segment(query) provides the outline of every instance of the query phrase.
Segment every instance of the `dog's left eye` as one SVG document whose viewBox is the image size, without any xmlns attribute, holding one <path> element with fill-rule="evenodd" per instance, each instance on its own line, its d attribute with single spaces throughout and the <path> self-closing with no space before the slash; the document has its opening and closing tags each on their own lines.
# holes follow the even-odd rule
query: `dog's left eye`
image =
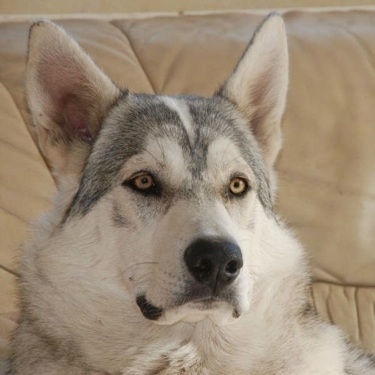
<svg viewBox="0 0 375 375">
<path fill-rule="evenodd" d="M 249 186 L 248 181 L 243 178 L 239 177 L 235 177 L 233 178 L 232 178 L 229 185 L 229 189 L 230 193 L 236 196 L 240 196 L 246 193 L 249 188 Z"/>
<path fill-rule="evenodd" d="M 153 187 L 154 186 L 154 182 L 153 177 L 147 174 L 145 174 L 137 177 L 136 177 L 132 180 L 134 187 L 140 190 L 147 190 Z"/>
<path fill-rule="evenodd" d="M 131 179 L 126 183 L 123 184 L 129 186 L 134 190 L 143 194 L 148 195 L 157 195 L 159 190 L 157 185 L 152 175 L 151 175 L 147 173 L 143 173 L 141 174 L 136 176 Z"/>
</svg>

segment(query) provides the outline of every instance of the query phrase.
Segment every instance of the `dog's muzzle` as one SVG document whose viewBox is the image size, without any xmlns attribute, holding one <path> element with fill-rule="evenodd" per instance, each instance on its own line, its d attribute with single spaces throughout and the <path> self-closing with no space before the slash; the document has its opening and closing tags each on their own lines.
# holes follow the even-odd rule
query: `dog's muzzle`
<svg viewBox="0 0 375 375">
<path fill-rule="evenodd" d="M 195 278 L 191 288 L 182 299 L 184 304 L 189 302 L 198 304 L 200 308 L 209 307 L 214 303 L 225 301 L 232 304 L 234 300 L 230 288 L 228 288 L 238 276 L 243 265 L 242 253 L 239 247 L 236 243 L 230 241 L 214 238 L 201 238 L 196 240 L 186 248 L 184 255 L 184 261 L 189 273 Z M 137 296 L 136 300 L 137 304 L 145 318 L 156 321 L 163 315 L 164 309 L 154 305 L 145 298 L 147 297 L 143 294 Z M 176 307 L 180 305 L 177 303 Z"/>
</svg>

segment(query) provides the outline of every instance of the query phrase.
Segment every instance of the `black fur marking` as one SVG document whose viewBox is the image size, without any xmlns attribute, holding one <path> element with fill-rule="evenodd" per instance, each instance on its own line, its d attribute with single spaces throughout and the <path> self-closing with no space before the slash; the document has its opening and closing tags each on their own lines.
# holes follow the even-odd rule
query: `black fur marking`
<svg viewBox="0 0 375 375">
<path fill-rule="evenodd" d="M 128 219 L 121 213 L 121 210 L 119 206 L 116 202 L 113 202 L 112 211 L 112 220 L 116 227 L 129 227 L 130 223 Z"/>
<path fill-rule="evenodd" d="M 162 373 L 167 370 L 170 366 L 170 361 L 167 355 L 162 355 L 155 364 L 155 368 L 154 369 L 150 369 L 147 373 L 147 375 L 157 375 Z"/>
<path fill-rule="evenodd" d="M 345 368 L 345 375 L 357 375 L 361 370 L 361 374 L 364 369 L 368 370 L 368 372 L 364 372 L 370 374 L 370 370 L 375 370 L 375 354 L 369 353 L 364 353 L 354 349 L 348 349 L 352 351 L 351 361 L 349 364 L 349 356 L 347 359 L 347 364 Z M 349 348 L 350 348 L 350 344 L 348 343 Z M 353 359 L 354 356 L 354 361 Z"/>
</svg>

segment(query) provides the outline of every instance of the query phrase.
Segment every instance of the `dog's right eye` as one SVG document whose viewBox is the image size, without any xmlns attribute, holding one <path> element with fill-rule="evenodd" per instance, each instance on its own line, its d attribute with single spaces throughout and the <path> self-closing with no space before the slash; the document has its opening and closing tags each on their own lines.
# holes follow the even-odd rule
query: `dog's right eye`
<svg viewBox="0 0 375 375">
<path fill-rule="evenodd" d="M 236 177 L 232 178 L 229 185 L 229 189 L 230 193 L 234 196 L 241 196 L 245 194 L 248 190 L 249 189 L 249 185 L 247 181 L 243 178 L 239 177 Z"/>
<path fill-rule="evenodd" d="M 152 175 L 148 173 L 142 173 L 132 178 L 124 183 L 124 185 L 128 185 L 129 186 L 134 190 L 145 195 L 159 195 L 160 193 L 158 186 L 158 185 Z"/>
<path fill-rule="evenodd" d="M 144 191 L 147 190 L 151 189 L 155 184 L 153 179 L 152 176 L 148 175 L 149 174 L 145 174 L 134 178 L 132 181 L 133 184 L 136 189 Z"/>
</svg>

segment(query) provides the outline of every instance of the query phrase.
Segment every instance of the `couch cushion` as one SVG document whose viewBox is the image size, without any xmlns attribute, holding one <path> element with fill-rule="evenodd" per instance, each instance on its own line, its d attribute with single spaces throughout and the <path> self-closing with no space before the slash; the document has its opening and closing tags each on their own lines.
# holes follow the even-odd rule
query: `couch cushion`
<svg viewBox="0 0 375 375">
<path fill-rule="evenodd" d="M 343 328 L 346 333 L 352 342 L 362 346 L 369 351 L 375 352 L 374 338 L 375 326 L 374 312 L 375 300 L 375 287 L 357 287 L 319 282 L 315 282 L 313 288 L 313 294 L 316 308 L 326 321 L 332 322 Z"/>
<path fill-rule="evenodd" d="M 0 296 L 0 359 L 7 356 L 9 352 L 8 342 L 11 336 L 12 332 L 16 326 L 17 315 L 15 312 L 15 307 L 17 302 L 16 291 L 16 276 L 0 268 L 0 285 L 1 289 Z"/>
<path fill-rule="evenodd" d="M 16 255 L 20 246 L 28 237 L 30 222 L 43 211 L 49 207 L 50 198 L 54 190 L 54 182 L 33 140 L 28 131 L 17 107 L 11 95 L 0 81 L 0 158 L 1 162 L 0 173 L 0 226 L 1 230 L 0 241 L 0 265 L 9 269 L 15 270 Z"/>
</svg>

